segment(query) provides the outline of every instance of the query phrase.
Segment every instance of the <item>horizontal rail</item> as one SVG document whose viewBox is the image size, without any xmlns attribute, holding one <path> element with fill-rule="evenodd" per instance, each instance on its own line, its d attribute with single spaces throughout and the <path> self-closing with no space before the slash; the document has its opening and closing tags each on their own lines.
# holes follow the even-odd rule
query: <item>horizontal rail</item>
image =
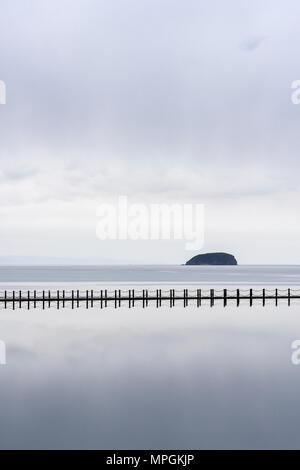
<svg viewBox="0 0 300 470">
<path fill-rule="evenodd" d="M 244 290 L 238 289 L 199 289 L 193 290 L 185 289 L 178 291 L 174 289 L 164 290 L 160 289 L 152 290 L 147 289 L 139 290 L 131 289 L 124 291 L 117 289 L 113 291 L 103 290 L 73 290 L 69 291 L 63 290 L 44 290 L 40 291 L 34 290 L 22 291 L 24 290 L 0 291 L 0 307 L 5 308 L 9 306 L 17 307 L 21 308 L 25 304 L 28 308 L 42 305 L 43 308 L 50 307 L 56 302 L 57 308 L 68 306 L 71 304 L 72 308 L 81 306 L 85 303 L 86 308 L 97 306 L 104 307 L 113 304 L 116 308 L 128 303 L 129 308 L 141 303 L 143 307 L 147 307 L 150 302 L 156 302 L 156 306 L 159 307 L 166 301 L 170 303 L 170 307 L 174 307 L 178 301 L 183 301 L 183 306 L 187 307 L 190 301 L 196 301 L 198 307 L 201 307 L 203 301 L 209 301 L 212 307 L 216 301 L 222 301 L 225 307 L 229 301 L 236 301 L 237 306 L 243 301 L 248 300 L 251 307 L 254 300 L 262 300 L 263 305 L 269 300 L 275 300 L 276 306 L 279 300 L 286 300 L 289 306 L 292 300 L 300 299 L 300 289 L 288 289 L 248 289 Z"/>
</svg>

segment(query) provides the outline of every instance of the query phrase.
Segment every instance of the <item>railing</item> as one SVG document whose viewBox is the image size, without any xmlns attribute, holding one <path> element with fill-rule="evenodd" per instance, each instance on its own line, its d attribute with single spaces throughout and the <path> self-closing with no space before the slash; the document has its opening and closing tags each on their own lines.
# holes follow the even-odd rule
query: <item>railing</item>
<svg viewBox="0 0 300 470">
<path fill-rule="evenodd" d="M 125 291 L 120 289 L 110 290 L 105 289 L 99 290 L 25 290 L 0 291 L 0 308 L 43 308 L 56 306 L 58 310 L 60 308 L 71 307 L 72 309 L 82 307 L 83 305 L 87 308 L 105 308 L 109 306 L 120 307 L 124 305 L 130 308 L 137 306 L 146 307 L 153 304 L 157 307 L 164 305 L 168 305 L 172 308 L 179 304 L 186 308 L 190 303 L 200 308 L 204 303 L 214 307 L 216 301 L 222 303 L 224 307 L 234 302 L 238 307 L 242 301 L 247 301 L 251 307 L 254 301 L 259 300 L 264 306 L 268 300 L 273 300 L 276 306 L 281 299 L 287 301 L 287 305 L 291 305 L 291 302 L 296 299 L 300 299 L 300 289 L 289 289 L 194 289 L 196 290 L 189 289 L 177 290 L 173 289 L 165 290 L 160 289 L 152 290 L 146 289 L 140 290 L 130 289 Z"/>
</svg>

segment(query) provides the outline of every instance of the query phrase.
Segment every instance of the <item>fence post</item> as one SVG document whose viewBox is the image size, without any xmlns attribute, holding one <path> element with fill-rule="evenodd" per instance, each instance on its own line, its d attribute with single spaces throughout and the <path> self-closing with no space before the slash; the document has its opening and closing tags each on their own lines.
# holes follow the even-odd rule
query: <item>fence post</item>
<svg viewBox="0 0 300 470">
<path fill-rule="evenodd" d="M 201 289 L 197 289 L 197 307 L 200 307 L 201 303 Z"/>
<path fill-rule="evenodd" d="M 288 292 L 288 306 L 290 306 L 291 302 L 291 291 L 289 287 Z"/>
<path fill-rule="evenodd" d="M 275 292 L 275 306 L 278 306 L 278 290 L 276 287 Z"/>
<path fill-rule="evenodd" d="M 223 296 L 223 306 L 226 307 L 227 305 L 227 289 L 224 289 Z"/>
<path fill-rule="evenodd" d="M 210 292 L 210 305 L 211 307 L 214 306 L 214 289 L 211 289 Z"/>
<path fill-rule="evenodd" d="M 240 302 L 240 291 L 241 290 L 237 289 L 237 306 L 239 306 Z"/>
<path fill-rule="evenodd" d="M 250 306 L 254 305 L 253 304 L 253 290 L 251 287 L 250 292 Z"/>
<path fill-rule="evenodd" d="M 265 306 L 265 289 L 263 289 L 263 306 Z"/>
</svg>

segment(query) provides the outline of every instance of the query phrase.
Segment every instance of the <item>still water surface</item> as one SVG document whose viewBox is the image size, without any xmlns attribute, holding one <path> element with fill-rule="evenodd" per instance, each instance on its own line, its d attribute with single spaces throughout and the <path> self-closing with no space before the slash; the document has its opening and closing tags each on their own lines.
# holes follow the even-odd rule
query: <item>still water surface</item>
<svg viewBox="0 0 300 470">
<path fill-rule="evenodd" d="M 119 448 L 183 449 L 188 448 L 300 448 L 300 409 L 299 405 L 300 367 L 291 364 L 291 341 L 300 338 L 300 305 L 297 301 L 289 308 L 283 300 L 277 308 L 270 302 L 264 308 L 257 302 L 251 309 L 248 305 L 221 307 L 181 308 L 116 309 L 34 310 L 0 310 L 0 337 L 7 345 L 7 365 L 0 367 L 0 449 Z M 250 287 L 254 285 L 299 286 L 300 267 L 263 267 L 195 268 L 180 276 L 183 267 L 132 267 L 109 269 L 105 278 L 105 268 L 84 267 L 79 274 L 76 268 L 27 268 L 0 268 L 1 289 L 23 285 L 31 288 L 79 284 L 104 287 L 105 282 L 129 282 L 132 287 L 164 282 L 168 285 L 194 285 L 197 277 L 200 285 L 240 284 Z"/>
</svg>

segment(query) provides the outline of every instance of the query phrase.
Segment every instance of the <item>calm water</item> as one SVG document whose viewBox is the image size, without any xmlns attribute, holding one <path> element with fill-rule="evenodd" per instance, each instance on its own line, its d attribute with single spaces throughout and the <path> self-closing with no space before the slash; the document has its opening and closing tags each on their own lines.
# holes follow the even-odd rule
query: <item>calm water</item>
<svg viewBox="0 0 300 470">
<path fill-rule="evenodd" d="M 300 448 L 300 410 L 299 405 L 300 367 L 291 364 L 291 342 L 300 338 L 300 304 L 294 303 L 289 309 L 283 301 L 277 308 L 270 302 L 265 308 L 258 304 L 250 309 L 247 305 L 223 307 L 180 308 L 115 309 L 15 310 L 0 310 L 0 339 L 7 343 L 7 366 L 0 366 L 0 448 L 86 448 L 173 448 Z M 226 267 L 173 267 L 167 266 L 133 267 L 71 267 L 0 268 L 0 289 L 18 286 L 43 287 L 79 284 L 84 286 L 128 283 L 133 287 L 140 284 L 193 285 L 253 285 L 300 286 L 300 266 Z"/>
<path fill-rule="evenodd" d="M 231 285 L 291 285 L 300 285 L 300 266 L 218 266 L 173 266 L 169 265 L 155 266 L 141 266 L 133 265 L 131 266 L 7 266 L 0 266 L 0 285 L 13 285 L 28 284 L 36 285 L 54 283 L 69 283 L 109 284 L 114 283 L 131 285 L 136 284 L 187 284 Z"/>
</svg>

